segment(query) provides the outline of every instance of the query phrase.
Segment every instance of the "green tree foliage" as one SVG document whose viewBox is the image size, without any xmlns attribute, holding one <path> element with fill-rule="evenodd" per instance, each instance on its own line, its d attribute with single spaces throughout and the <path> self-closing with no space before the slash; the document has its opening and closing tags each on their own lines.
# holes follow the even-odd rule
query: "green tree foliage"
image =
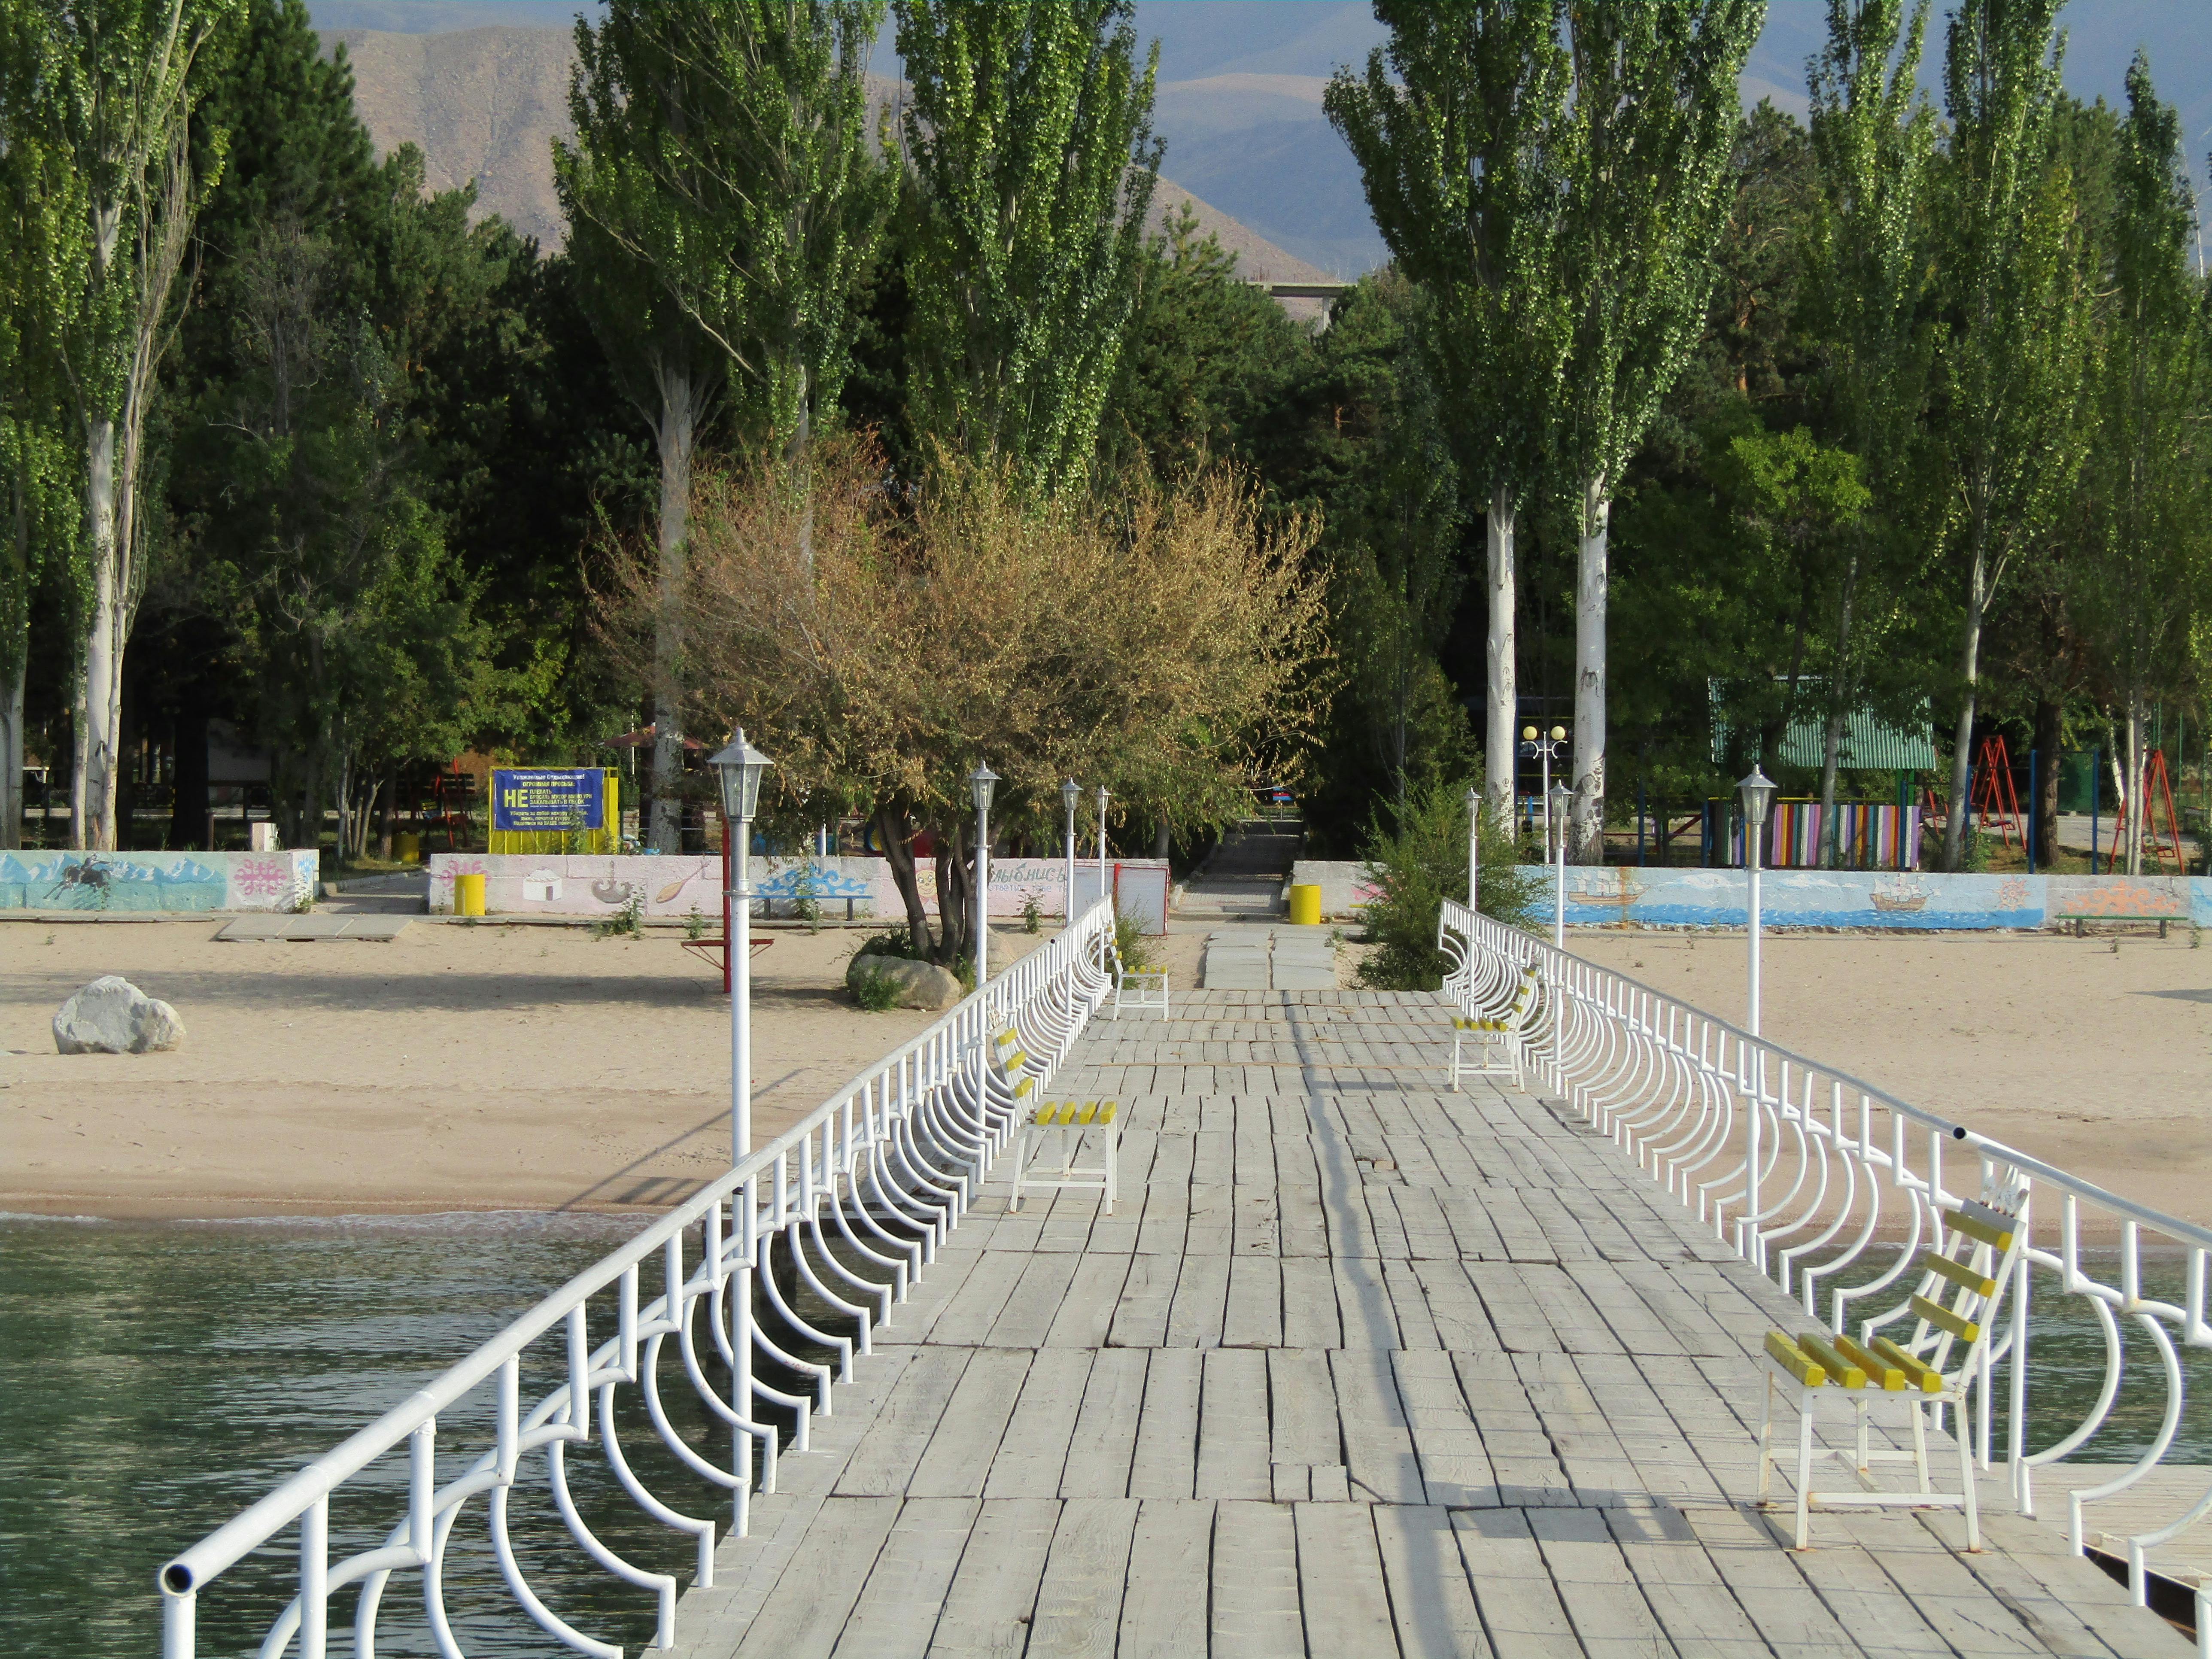
<svg viewBox="0 0 2212 1659">
<path fill-rule="evenodd" d="M 174 326 L 173 289 L 189 250 L 193 217 L 220 168 L 222 139 L 215 134 L 198 168 L 190 137 L 192 110 L 207 88 L 202 54 L 218 27 L 236 18 L 240 0 L 72 0 L 40 9 L 51 34 L 52 129 L 82 187 L 77 198 L 86 218 L 84 289 L 61 335 L 61 351 L 82 445 L 88 599 L 82 615 L 82 684 L 76 711 L 71 811 L 83 846 L 107 849 L 116 847 L 125 653 L 145 586 L 141 486 L 147 472 L 146 437 L 161 360 Z"/>
<path fill-rule="evenodd" d="M 1568 343 L 1563 216 L 1566 171 L 1578 131 L 1568 119 L 1569 58 L 1562 40 L 1565 0 L 1378 0 L 1375 14 L 1392 32 L 1388 47 L 1370 52 L 1364 76 L 1340 69 L 1328 88 L 1324 106 L 1358 160 L 1370 210 L 1402 272 L 1425 286 L 1434 307 L 1421 333 L 1433 359 L 1432 380 L 1449 405 L 1447 425 L 1463 474 L 1486 512 L 1489 619 L 1485 745 L 1493 811 L 1506 811 L 1513 777 L 1515 709 L 1515 515 L 1539 477 Z"/>
<path fill-rule="evenodd" d="M 1364 913 L 1364 941 L 1376 947 L 1359 963 L 1359 983 L 1372 989 L 1437 991 L 1453 963 L 1437 946 L 1442 902 L 1446 897 L 1465 900 L 1468 875 L 1467 786 L 1459 780 L 1439 780 L 1425 786 L 1372 823 L 1365 858 L 1376 890 Z M 1527 923 L 1543 880 L 1538 870 L 1518 861 L 1518 849 L 1496 815 L 1485 811 L 1478 846 L 1480 913 L 1514 926 Z"/>
<path fill-rule="evenodd" d="M 1086 481 L 1137 304 L 1144 231 L 1161 150 L 1150 134 L 1158 48 L 1139 58 L 1130 0 L 896 0 L 896 41 L 911 88 L 902 128 L 912 178 L 912 238 L 904 275 L 910 299 L 909 386 L 915 427 L 977 456 L 1003 454 L 1048 493 Z"/>
<path fill-rule="evenodd" d="M 5 527 L 0 527 L 0 845 L 20 846 L 27 733 L 25 690 L 31 653 L 30 623 L 34 592 L 49 573 L 73 576 L 82 500 L 57 347 L 83 290 L 88 223 L 79 178 L 55 136 L 48 94 L 55 43 L 29 6 L 0 6 L 0 465 L 5 468 Z"/>
<path fill-rule="evenodd" d="M 1561 477 L 1579 498 L 1572 778 L 1575 856 L 1589 860 L 1601 854 L 1606 794 L 1607 526 L 1620 476 L 1692 354 L 1712 289 L 1712 255 L 1731 204 L 1729 164 L 1739 124 L 1736 76 L 1765 16 L 1765 0 L 1690 0 L 1671 6 L 1621 6 L 1575 0 L 1568 7 L 1575 134 L 1568 152 L 1565 262 L 1571 275 L 1569 355 L 1556 445 Z"/>
<path fill-rule="evenodd" d="M 2092 392 L 2097 439 L 2090 447 L 2081 489 L 2097 557 L 2075 569 L 2073 615 L 2108 666 L 2112 694 L 2122 710 L 2127 801 L 2143 803 L 2148 705 L 2190 688 L 2212 585 L 2212 464 L 2202 433 L 2207 386 L 2202 280 L 2189 267 L 2196 218 L 2176 110 L 2156 98 L 2147 63 L 2139 54 L 2127 73 L 2128 112 L 2118 129 L 2112 203 Z M 2145 811 L 2130 811 L 2124 855 L 2129 873 L 2141 873 Z"/>
<path fill-rule="evenodd" d="M 883 15 L 880 0 L 628 0 L 610 6 L 598 27 L 580 20 L 570 102 L 576 138 L 556 143 L 556 180 L 570 222 L 572 254 L 592 289 L 587 307 L 623 382 L 656 434 L 662 474 L 658 544 L 665 616 L 655 672 L 653 846 L 675 851 L 680 756 L 678 635 L 693 451 L 726 390 L 733 390 L 744 428 L 799 452 L 818 403 L 833 403 L 850 364 L 854 295 L 869 265 L 887 199 L 887 177 L 868 149 L 863 62 Z"/>
<path fill-rule="evenodd" d="M 2010 567 L 2044 537 L 2081 464 L 2087 430 L 2081 416 L 2088 313 L 2085 265 L 2068 244 L 2078 228 L 2071 178 L 2053 155 L 2053 117 L 2059 94 L 2058 46 L 2051 30 L 2057 0 L 1964 0 L 1949 21 L 1944 80 L 1951 137 L 1935 194 L 1943 312 L 1936 356 L 1936 439 L 1945 528 L 1943 546 L 1963 606 L 1950 801 L 1966 801 L 1979 685 L 1981 638 L 1990 609 Z M 1943 858 L 1954 867 L 1962 855 L 1966 811 L 1948 813 Z"/>
</svg>

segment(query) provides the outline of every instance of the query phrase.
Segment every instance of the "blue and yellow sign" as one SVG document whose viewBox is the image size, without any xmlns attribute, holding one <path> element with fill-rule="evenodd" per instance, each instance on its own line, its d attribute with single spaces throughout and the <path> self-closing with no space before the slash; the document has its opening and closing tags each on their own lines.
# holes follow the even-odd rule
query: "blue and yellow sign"
<svg viewBox="0 0 2212 1659">
<path fill-rule="evenodd" d="M 605 769 L 494 769 L 492 775 L 492 830 L 500 832 L 553 832 L 599 831 L 605 826 Z"/>
</svg>

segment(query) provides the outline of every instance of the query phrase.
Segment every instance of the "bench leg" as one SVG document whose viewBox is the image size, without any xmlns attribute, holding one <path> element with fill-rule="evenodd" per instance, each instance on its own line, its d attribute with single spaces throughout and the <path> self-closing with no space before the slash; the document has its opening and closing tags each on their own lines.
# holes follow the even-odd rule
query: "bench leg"
<svg viewBox="0 0 2212 1659">
<path fill-rule="evenodd" d="M 1109 1124 L 1105 1132 L 1105 1213 L 1111 1215 L 1117 1195 L 1119 1127 Z"/>
<path fill-rule="evenodd" d="M 1016 1160 L 1012 1182 L 1012 1192 L 1009 1205 L 1009 1212 L 1018 1212 L 1022 1200 L 1023 1178 L 1029 1152 L 1030 1127 L 1025 1124 L 1018 1131 L 1014 1148 Z"/>
<path fill-rule="evenodd" d="M 1771 1372 L 1766 1375 L 1765 1408 L 1759 1436 L 1759 1470 L 1756 1497 L 1759 1502 L 1765 1503 L 1770 1496 L 1773 1463 L 1771 1431 L 1774 1413 L 1775 1379 Z"/>
<path fill-rule="evenodd" d="M 1810 1472 L 1813 1459 L 1814 1414 L 1811 1389 L 1801 1389 L 1798 1401 L 1800 1413 L 1795 1548 L 1802 1552 L 1808 1547 L 1809 1524 L 1809 1501 Z"/>
</svg>

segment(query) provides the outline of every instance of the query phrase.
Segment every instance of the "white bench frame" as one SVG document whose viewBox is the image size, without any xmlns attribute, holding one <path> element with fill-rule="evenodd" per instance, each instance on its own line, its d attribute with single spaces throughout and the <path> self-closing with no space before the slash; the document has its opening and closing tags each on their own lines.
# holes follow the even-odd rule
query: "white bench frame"
<svg viewBox="0 0 2212 1659">
<path fill-rule="evenodd" d="M 1455 1015 L 1453 1048 L 1448 1081 L 1452 1091 L 1458 1092 L 1462 1077 L 1510 1076 L 1516 1092 L 1525 1089 L 1523 1036 L 1534 1010 L 1539 970 L 1532 964 L 1521 969 L 1521 987 L 1514 1002 L 1502 1016 Z M 1480 1048 L 1480 1060 L 1471 1062 L 1463 1059 L 1464 1044 L 1472 1038 Z M 1495 1021 L 1494 1028 L 1485 1029 L 1484 1020 Z"/>
<path fill-rule="evenodd" d="M 1164 1018 L 1170 1018 L 1168 973 L 1165 969 L 1127 969 L 1115 942 L 1109 939 L 1105 946 L 1113 987 L 1114 1019 L 1118 1020 L 1126 994 L 1130 1007 L 1140 1009 L 1158 1008 Z"/>
<path fill-rule="evenodd" d="M 1776 1349 L 1791 1341 L 1785 1333 L 1771 1333 L 1764 1357 L 1765 1408 L 1759 1435 L 1759 1502 L 1767 1507 L 1776 1457 L 1771 1434 L 1778 1392 L 1798 1413 L 1794 1548 L 1807 1549 L 1811 1508 L 1959 1508 L 1964 1512 L 1968 1552 L 1981 1549 L 1972 1434 L 1965 1409 L 1968 1389 L 1990 1386 L 1989 1364 L 1993 1324 L 2024 1243 L 2027 1226 L 2015 1215 L 2023 1193 L 2006 1193 L 1996 1206 L 1960 1199 L 1955 1210 L 1938 1212 L 1936 1247 L 1924 1255 L 1918 1290 L 1889 1315 L 1862 1322 L 1860 1340 L 1816 1334 L 1796 1340 L 1801 1354 L 1810 1342 L 1866 1375 L 1863 1386 L 1846 1386 L 1835 1363 L 1821 1363 L 1822 1381 L 1809 1384 Z M 1948 1407 L 1960 1467 L 1960 1489 L 1947 1492 L 1933 1489 L 1926 1443 L 1929 1416 Z M 1911 1421 L 1911 1450 L 1874 1449 L 1869 1444 L 1868 1409 L 1872 1401 L 1887 1398 L 1905 1401 Z M 1855 1446 L 1820 1449 L 1812 1443 L 1816 1403 L 1823 1396 L 1849 1398 L 1857 1413 Z M 1855 1491 L 1814 1491 L 1810 1474 L 1815 1458 L 1842 1462 L 1860 1484 Z M 1881 1489 L 1872 1477 L 1875 1462 L 1911 1463 L 1917 1487 L 1903 1492 Z M 1878 1328 L 1911 1314 L 1916 1319 L 1911 1339 L 1900 1345 L 1874 1336 Z"/>
<path fill-rule="evenodd" d="M 1111 1214 L 1118 1193 L 1118 1152 L 1121 1128 L 1117 1101 L 1103 1100 L 1085 1103 L 1095 1113 L 1089 1121 L 1044 1122 L 1037 1121 L 1045 1114 L 1058 1115 L 1078 1102 L 1047 1103 L 1024 1119 L 1017 1133 L 1010 1212 L 1018 1212 L 1024 1187 L 1103 1191 L 1104 1213 Z M 1036 1176 L 1028 1173 L 1031 1157 L 1048 1134 L 1061 1136 L 1063 1158 L 1058 1176 Z M 1074 1164 L 1085 1133 L 1096 1130 L 1100 1135 L 1101 1162 L 1095 1166 L 1079 1167 Z M 1110 1110 L 1115 1115 L 1103 1123 L 1096 1120 L 1095 1108 Z"/>
</svg>

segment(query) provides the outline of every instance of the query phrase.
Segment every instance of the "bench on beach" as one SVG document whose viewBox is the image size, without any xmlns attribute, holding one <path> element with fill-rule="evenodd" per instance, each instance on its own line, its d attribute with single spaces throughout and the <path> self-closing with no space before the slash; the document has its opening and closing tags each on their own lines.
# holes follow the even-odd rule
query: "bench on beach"
<svg viewBox="0 0 2212 1659">
<path fill-rule="evenodd" d="M 2169 922 L 2191 922 L 2191 916 L 2172 913 L 2091 911 L 2060 911 L 2054 914 L 2054 919 L 2063 923 L 2072 921 L 2075 937 L 2086 937 L 2087 924 L 2093 921 L 2156 923 L 2160 939 L 2166 939 Z"/>
</svg>

